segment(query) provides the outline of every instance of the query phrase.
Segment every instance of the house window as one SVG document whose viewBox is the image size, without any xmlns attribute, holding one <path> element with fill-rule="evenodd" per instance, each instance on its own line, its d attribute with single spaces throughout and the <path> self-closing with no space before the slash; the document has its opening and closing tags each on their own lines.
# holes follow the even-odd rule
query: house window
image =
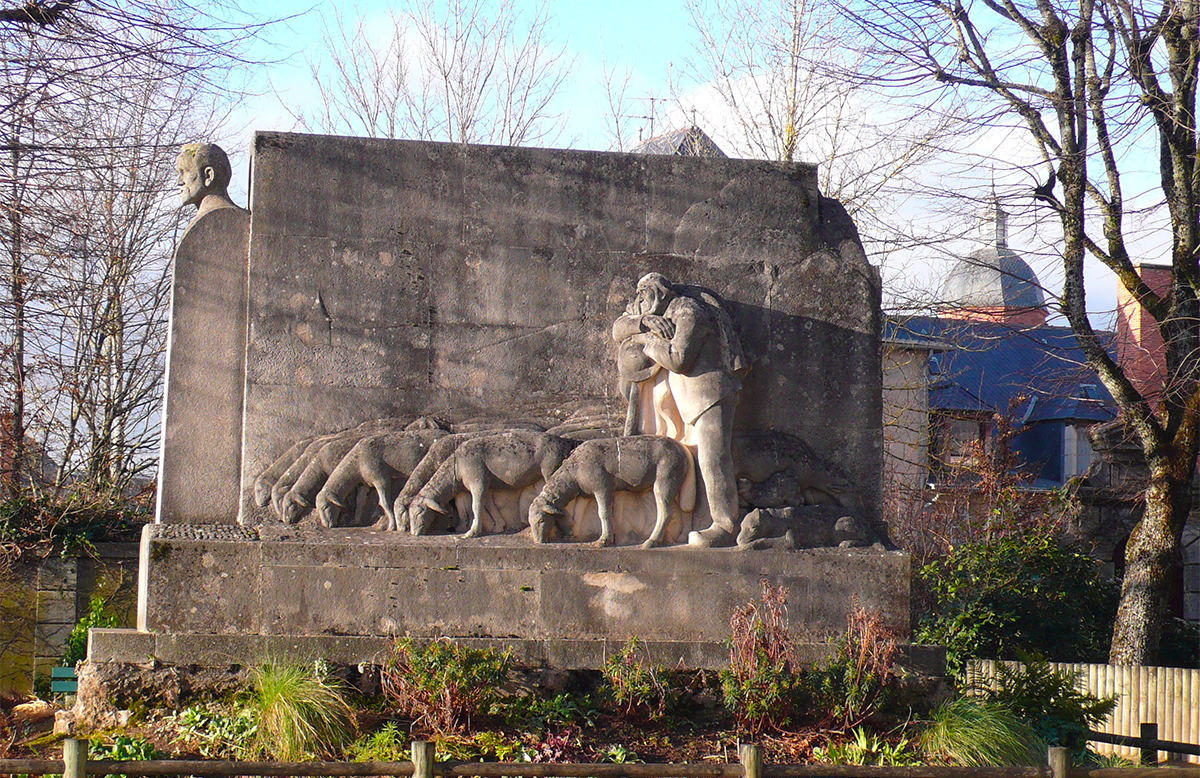
<svg viewBox="0 0 1200 778">
<path fill-rule="evenodd" d="M 951 416 L 939 414 L 931 420 L 931 430 L 932 462 L 934 469 L 944 473 L 952 470 L 973 467 L 979 465 L 981 455 L 985 452 L 990 428 L 988 420 L 970 416 Z"/>
<path fill-rule="evenodd" d="M 1063 429 L 1063 482 L 1087 472 L 1094 459 L 1094 454 L 1087 431 L 1090 425 L 1086 424 L 1076 424 L 1066 423 Z"/>
</svg>

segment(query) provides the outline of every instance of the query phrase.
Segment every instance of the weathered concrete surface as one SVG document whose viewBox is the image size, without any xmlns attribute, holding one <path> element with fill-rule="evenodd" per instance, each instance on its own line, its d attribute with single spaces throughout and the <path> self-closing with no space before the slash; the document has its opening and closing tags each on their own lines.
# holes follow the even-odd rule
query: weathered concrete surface
<svg viewBox="0 0 1200 778">
<path fill-rule="evenodd" d="M 139 630 L 171 635 L 388 637 L 394 635 L 472 637 L 542 641 L 624 641 L 635 636 L 644 640 L 719 644 L 728 636 L 730 616 L 737 607 L 759 598 L 762 578 L 788 589 L 791 629 L 799 642 L 822 642 L 842 632 L 855 604 L 880 614 L 894 634 L 907 636 L 909 625 L 909 558 L 906 554 L 869 549 L 818 549 L 789 552 L 691 549 L 591 548 L 573 544 L 535 545 L 525 535 L 488 537 L 454 543 L 439 539 L 356 529 L 319 531 L 275 526 L 252 529 L 149 525 L 142 546 L 143 586 Z M 189 650 L 200 650 L 204 637 L 188 639 Z"/>
<path fill-rule="evenodd" d="M 156 521 L 166 523 L 228 523 L 237 515 L 240 472 L 246 329 L 246 273 L 251 215 L 238 208 L 223 208 L 203 215 L 191 224 L 177 245 L 172 290 L 165 400 L 163 409 Z"/>
<path fill-rule="evenodd" d="M 90 631 L 88 662 L 96 666 L 136 666 L 155 671 L 164 666 L 194 666 L 235 673 L 248 666 L 285 656 L 301 662 L 321 658 L 335 666 L 379 665 L 391 647 L 392 638 L 354 636 L 224 635 L 165 634 L 116 629 L 94 629 Z M 538 640 L 461 637 L 454 640 L 469 647 L 511 650 L 516 664 L 523 668 L 598 669 L 624 646 L 624 641 L 599 639 L 589 640 Z M 651 661 L 666 668 L 721 669 L 728 666 L 729 650 L 722 642 L 641 641 Z M 910 671 L 933 677 L 945 674 L 945 651 L 942 647 L 908 644 L 900 646 L 899 664 Z M 805 667 L 818 665 L 828 657 L 833 647 L 828 643 L 801 643 L 794 646 L 798 662 Z"/>
<path fill-rule="evenodd" d="M 794 432 L 842 469 L 861 487 L 868 516 L 876 515 L 881 467 L 878 273 L 865 259 L 852 223 L 837 203 L 819 196 L 812 165 L 440 144 L 260 132 L 254 144 L 242 476 L 244 520 L 266 518 L 251 504 L 251 479 L 296 440 L 353 426 L 367 419 L 457 410 L 500 417 L 514 417 L 531 404 L 549 407 L 600 400 L 621 411 L 610 328 L 644 273 L 657 270 L 676 282 L 707 285 L 726 299 L 753 367 L 742 392 L 737 427 Z"/>
</svg>

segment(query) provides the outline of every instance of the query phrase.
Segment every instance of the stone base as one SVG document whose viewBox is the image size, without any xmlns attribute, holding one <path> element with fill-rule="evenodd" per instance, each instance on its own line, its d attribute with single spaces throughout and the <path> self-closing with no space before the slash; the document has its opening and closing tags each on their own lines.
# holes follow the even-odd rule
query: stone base
<svg viewBox="0 0 1200 778">
<path fill-rule="evenodd" d="M 94 665 L 107 664 L 214 668 L 233 672 L 269 660 L 283 657 L 304 662 L 320 658 L 335 666 L 360 667 L 380 664 L 391 644 L 391 638 L 331 636 L 155 634 L 123 629 L 91 629 L 89 637 L 88 662 Z M 602 668 L 609 657 L 622 649 L 623 640 L 535 640 L 459 637 L 455 641 L 471 647 L 510 650 L 517 666 L 532 669 L 586 670 Z M 675 669 L 721 669 L 728 666 L 729 652 L 724 642 L 642 641 L 652 663 Z M 941 647 L 902 644 L 899 665 L 917 674 L 932 676 L 945 675 L 945 652 Z M 804 643 L 794 646 L 799 663 L 804 666 L 815 666 L 827 658 L 833 646 L 827 643 Z"/>
<path fill-rule="evenodd" d="M 342 665 L 372 664 L 394 636 L 449 637 L 482 645 L 513 646 L 518 661 L 529 667 L 597 668 L 629 638 L 640 637 L 658 663 L 674 667 L 718 667 L 726 664 L 730 617 L 736 609 L 761 597 L 761 580 L 787 589 L 789 619 L 796 644 L 807 646 L 803 657 L 816 662 L 827 653 L 826 641 L 844 631 L 848 616 L 856 605 L 882 615 L 886 625 L 903 641 L 909 628 L 909 557 L 903 553 L 872 549 L 820 549 L 793 551 L 675 548 L 597 548 L 582 544 L 534 544 L 526 533 L 462 540 L 445 536 L 421 537 L 359 529 L 322 530 L 274 525 L 251 528 L 217 525 L 150 525 L 144 529 L 141 548 L 139 631 L 93 630 L 89 653 L 92 661 L 215 666 L 252 664 L 268 658 L 325 659 Z M 912 659 L 937 674 L 937 660 L 919 659 Z"/>
</svg>

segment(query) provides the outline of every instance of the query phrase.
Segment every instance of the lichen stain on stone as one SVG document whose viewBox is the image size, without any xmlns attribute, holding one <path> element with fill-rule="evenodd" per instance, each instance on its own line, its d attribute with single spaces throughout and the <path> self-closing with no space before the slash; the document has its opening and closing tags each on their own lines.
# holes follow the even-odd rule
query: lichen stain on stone
<svg viewBox="0 0 1200 778">
<path fill-rule="evenodd" d="M 395 263 L 395 258 L 393 254 L 382 250 L 379 254 L 379 260 L 381 265 L 386 268 L 392 267 Z"/>
<path fill-rule="evenodd" d="M 204 568 L 212 568 L 216 563 L 214 556 L 210 553 L 204 553 L 201 558 L 201 563 Z"/>
<path fill-rule="evenodd" d="M 295 333 L 299 339 L 307 345 L 311 345 L 314 339 L 314 334 L 311 326 L 307 323 L 300 323 L 295 329 Z"/>
</svg>

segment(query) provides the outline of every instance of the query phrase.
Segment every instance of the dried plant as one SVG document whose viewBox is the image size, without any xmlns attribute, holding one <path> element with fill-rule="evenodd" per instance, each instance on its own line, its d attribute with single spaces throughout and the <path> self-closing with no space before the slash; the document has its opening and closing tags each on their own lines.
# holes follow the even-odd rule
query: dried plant
<svg viewBox="0 0 1200 778">
<path fill-rule="evenodd" d="M 879 710 L 885 700 L 898 651 L 894 636 L 878 614 L 870 612 L 856 605 L 847 619 L 847 629 L 836 642 L 834 650 L 827 664 L 811 674 L 811 685 L 828 723 L 845 730 L 858 726 Z"/>
<path fill-rule="evenodd" d="M 510 654 L 492 649 L 471 649 L 447 639 L 435 640 L 420 648 L 410 637 L 396 640 L 391 654 L 384 663 L 381 678 L 384 694 L 404 713 L 413 717 L 414 724 L 426 726 L 435 735 L 459 734 L 469 728 L 471 717 L 488 705 L 495 698 L 498 685 L 506 680 L 511 660 Z"/>
<path fill-rule="evenodd" d="M 761 603 L 751 602 L 737 609 L 731 619 L 730 668 L 721 672 L 722 687 L 726 706 L 734 715 L 740 729 L 755 736 L 767 729 L 780 729 L 794 717 L 799 680 L 787 618 L 786 603 L 786 590 L 763 579 Z"/>
</svg>

